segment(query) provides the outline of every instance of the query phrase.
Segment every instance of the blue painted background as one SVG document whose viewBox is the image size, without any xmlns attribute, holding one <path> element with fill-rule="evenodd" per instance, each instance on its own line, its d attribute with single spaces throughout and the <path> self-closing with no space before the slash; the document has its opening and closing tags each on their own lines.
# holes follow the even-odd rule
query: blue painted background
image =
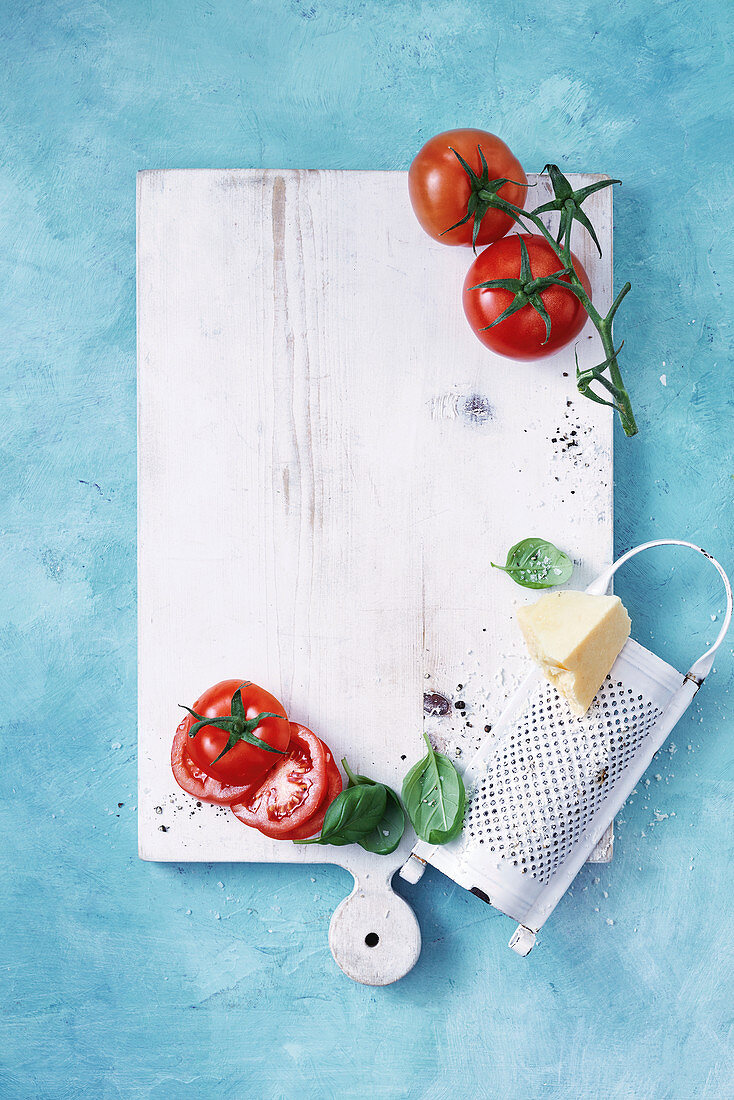
<svg viewBox="0 0 734 1100">
<path fill-rule="evenodd" d="M 729 925 L 732 785 L 731 642 L 707 685 L 619 820 L 614 864 L 584 870 L 526 961 L 506 950 L 511 924 L 433 872 L 407 892 L 425 931 L 422 959 L 406 980 L 382 991 L 353 985 L 336 970 L 327 949 L 327 921 L 351 882 L 339 869 L 147 865 L 136 857 L 135 569 L 135 171 L 152 167 L 293 166 L 404 169 L 425 138 L 455 124 L 481 125 L 503 135 L 530 171 L 552 158 L 570 170 L 605 171 L 625 181 L 615 194 L 617 278 L 634 284 L 618 324 L 641 432 L 633 442 L 616 437 L 617 547 L 668 534 L 700 540 L 732 568 L 732 110 L 732 39 L 726 0 L 592 0 L 586 3 L 380 2 L 376 0 L 169 0 L 165 3 L 100 0 L 5 1 L 0 12 L 2 456 L 0 485 L 2 681 L 0 956 L 0 1094 L 3 1098 L 376 1097 L 712 1097 L 733 1096 Z M 681 666 L 712 638 L 723 606 L 713 573 L 683 557 L 660 553 L 649 572 L 631 566 L 617 588 L 634 613 L 637 638 Z"/>
</svg>

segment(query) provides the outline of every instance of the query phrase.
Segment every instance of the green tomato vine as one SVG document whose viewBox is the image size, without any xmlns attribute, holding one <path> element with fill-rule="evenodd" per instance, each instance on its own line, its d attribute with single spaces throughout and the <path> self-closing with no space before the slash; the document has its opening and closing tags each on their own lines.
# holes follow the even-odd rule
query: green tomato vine
<svg viewBox="0 0 734 1100">
<path fill-rule="evenodd" d="M 540 312 L 540 290 L 554 283 L 567 289 L 576 295 L 600 336 L 605 359 L 596 366 L 581 371 L 576 358 L 576 381 L 579 392 L 588 399 L 616 410 L 626 436 L 634 436 L 638 430 L 629 396 L 624 384 L 618 358 L 624 342 L 614 349 L 613 322 L 620 304 L 631 288 L 631 284 L 626 282 L 603 317 L 593 304 L 574 268 L 570 244 L 571 233 L 574 222 L 578 221 L 589 233 L 601 256 L 602 252 L 596 233 L 581 205 L 592 193 L 621 182 L 614 179 L 602 180 L 575 191 L 556 165 L 546 164 L 542 173 L 549 176 L 555 197 L 531 211 L 526 211 L 503 199 L 498 193 L 497 185 L 507 181 L 491 181 L 471 195 L 484 213 L 489 206 L 502 210 L 524 229 L 531 231 L 536 230 L 543 236 L 558 258 L 560 267 L 558 272 L 542 280 L 542 286 L 533 285 L 533 300 L 528 302 L 527 287 L 517 287 L 518 280 L 494 280 L 492 286 L 505 285 L 517 295 L 503 317 L 529 303 Z M 556 236 L 545 225 L 540 215 L 556 211 L 560 216 Z M 591 388 L 593 384 L 599 384 L 611 400 Z M 465 170 L 468 166 L 458 157 Z"/>
</svg>

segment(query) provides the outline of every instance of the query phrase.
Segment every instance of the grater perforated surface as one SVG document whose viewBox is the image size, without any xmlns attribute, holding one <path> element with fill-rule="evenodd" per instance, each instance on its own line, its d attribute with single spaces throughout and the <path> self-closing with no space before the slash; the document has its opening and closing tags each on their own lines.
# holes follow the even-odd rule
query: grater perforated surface
<svg viewBox="0 0 734 1100">
<path fill-rule="evenodd" d="M 523 874 L 529 874 L 546 886 L 583 834 L 602 802 L 624 773 L 661 713 L 649 698 L 618 680 L 607 677 L 591 711 L 583 718 L 574 717 L 553 686 L 543 680 L 496 749 L 486 771 L 472 776 L 472 790 L 463 832 L 466 846 L 483 845 L 495 858 L 510 862 Z"/>
</svg>

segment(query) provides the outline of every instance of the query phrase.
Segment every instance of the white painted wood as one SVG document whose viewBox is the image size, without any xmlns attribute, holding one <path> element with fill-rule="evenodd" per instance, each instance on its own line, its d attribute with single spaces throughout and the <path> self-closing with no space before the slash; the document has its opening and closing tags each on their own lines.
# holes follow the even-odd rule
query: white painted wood
<svg viewBox="0 0 734 1100">
<path fill-rule="evenodd" d="M 411 907 L 398 895 L 392 891 L 391 882 L 393 871 L 376 863 L 372 871 L 351 869 L 356 877 L 352 893 L 342 901 L 333 914 L 329 930 L 329 946 L 335 960 L 342 970 L 353 980 L 370 985 L 387 985 L 401 978 L 413 968 L 420 954 L 421 946 L 420 927 Z"/>
<path fill-rule="evenodd" d="M 209 683 L 237 675 L 261 682 L 282 699 L 292 717 L 310 726 L 359 769 L 399 787 L 407 766 L 421 754 L 422 692 L 436 690 L 467 703 L 465 720 L 428 718 L 431 734 L 451 752 L 466 752 L 494 714 L 524 661 L 511 611 L 529 595 L 490 567 L 515 540 L 536 533 L 555 540 L 581 562 L 575 581 L 580 588 L 612 560 L 611 416 L 575 393 L 572 351 L 533 365 L 496 359 L 479 344 L 464 321 L 459 291 L 472 254 L 429 241 L 412 217 L 403 173 L 248 171 L 141 172 L 138 183 L 139 527 L 139 826 L 142 859 L 338 862 L 362 881 L 377 868 L 387 898 L 391 873 L 407 858 L 410 835 L 392 857 L 373 857 L 358 848 L 301 847 L 269 840 L 240 825 L 227 810 L 196 805 L 175 787 L 168 752 L 181 701 L 189 704 Z M 582 241 L 579 250 L 602 306 L 611 292 L 611 196 L 607 189 L 588 204 L 606 254 L 602 263 Z M 600 354 L 592 328 L 578 340 L 582 367 Z M 540 203 L 547 189 L 543 181 L 532 196 Z"/>
</svg>

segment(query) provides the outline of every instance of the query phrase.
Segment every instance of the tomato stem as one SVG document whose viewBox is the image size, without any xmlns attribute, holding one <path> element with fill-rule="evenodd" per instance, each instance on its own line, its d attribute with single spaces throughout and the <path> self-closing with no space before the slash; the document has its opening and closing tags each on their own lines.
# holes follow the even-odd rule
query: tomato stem
<svg viewBox="0 0 734 1100">
<path fill-rule="evenodd" d="M 265 718 L 283 718 L 283 715 L 270 712 L 261 712 L 252 719 L 247 720 L 240 687 L 235 691 L 231 704 L 231 714 L 217 717 L 207 717 L 200 715 L 190 708 L 180 704 L 178 705 L 196 719 L 188 732 L 189 737 L 194 738 L 202 727 L 211 726 L 229 734 L 224 750 L 211 762 L 213 766 L 241 740 L 253 746 L 275 754 L 285 755 L 283 751 L 272 746 L 255 735 L 255 731 Z"/>
<path fill-rule="evenodd" d="M 601 315 L 591 301 L 574 267 L 570 245 L 571 231 L 574 220 L 580 221 L 590 234 L 601 254 L 600 246 L 590 222 L 581 209 L 581 202 L 595 191 L 621 181 L 615 180 L 603 180 L 574 192 L 556 165 L 547 164 L 543 170 L 548 172 L 554 189 L 555 199 L 531 211 L 526 211 L 488 192 L 482 195 L 482 201 L 489 206 L 495 206 L 510 214 L 521 227 L 532 231 L 532 226 L 539 231 L 557 256 L 568 278 L 561 279 L 561 272 L 547 280 L 557 282 L 573 292 L 598 331 L 606 359 L 596 367 L 582 372 L 577 366 L 577 386 L 581 394 L 591 400 L 611 407 L 617 411 L 626 437 L 632 437 L 638 430 L 629 396 L 625 387 L 618 359 L 619 348 L 615 352 L 612 327 L 614 317 L 622 301 L 631 288 L 629 281 L 624 285 L 605 316 Z M 539 214 L 559 210 L 560 220 L 557 239 L 552 235 Z M 609 402 L 590 389 L 591 381 L 598 381 L 614 399 Z M 609 379 L 603 378 L 603 370 L 609 370 Z"/>
</svg>

